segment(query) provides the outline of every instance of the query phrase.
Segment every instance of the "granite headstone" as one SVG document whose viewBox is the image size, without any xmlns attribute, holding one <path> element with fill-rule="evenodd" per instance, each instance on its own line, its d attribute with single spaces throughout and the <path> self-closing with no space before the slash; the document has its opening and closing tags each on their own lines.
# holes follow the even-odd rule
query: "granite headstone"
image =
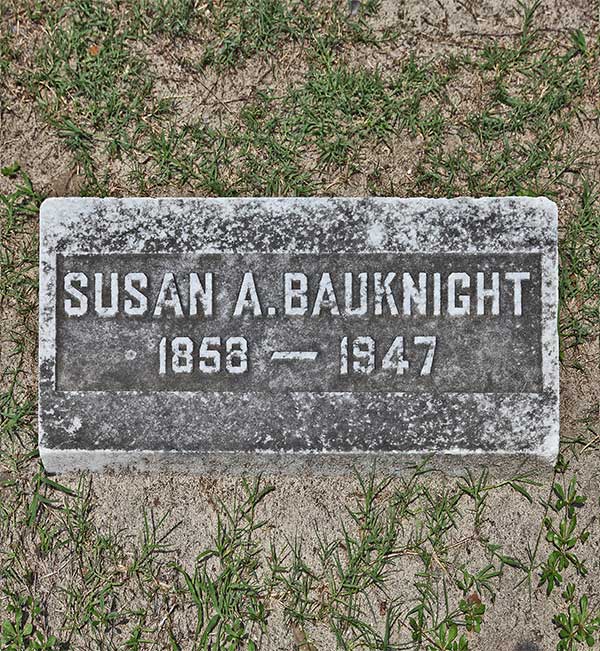
<svg viewBox="0 0 600 651">
<path fill-rule="evenodd" d="M 68 198 L 45 200 L 40 213 L 40 452 L 47 470 L 56 472 L 122 465 L 170 467 L 201 472 L 224 468 L 289 468 L 310 464 L 334 471 L 351 460 L 419 453 L 506 453 L 554 459 L 558 448 L 557 207 L 545 198 L 453 199 L 118 199 Z"/>
</svg>

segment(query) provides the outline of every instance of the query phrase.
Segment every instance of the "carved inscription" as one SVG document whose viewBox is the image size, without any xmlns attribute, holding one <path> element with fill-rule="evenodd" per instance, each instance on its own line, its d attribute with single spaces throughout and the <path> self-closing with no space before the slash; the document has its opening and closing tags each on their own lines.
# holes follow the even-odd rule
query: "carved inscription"
<svg viewBox="0 0 600 651">
<path fill-rule="evenodd" d="M 57 359 L 57 385 L 58 389 L 101 390 L 287 391 L 462 391 L 485 388 L 494 391 L 538 391 L 541 374 L 539 357 L 540 287 L 539 257 L 535 254 L 472 255 L 362 254 L 233 254 L 67 256 L 58 260 L 57 334 L 64 354 Z M 475 372 L 461 373 L 461 360 L 478 361 Z M 485 354 L 490 340 L 494 343 L 494 357 Z"/>
</svg>

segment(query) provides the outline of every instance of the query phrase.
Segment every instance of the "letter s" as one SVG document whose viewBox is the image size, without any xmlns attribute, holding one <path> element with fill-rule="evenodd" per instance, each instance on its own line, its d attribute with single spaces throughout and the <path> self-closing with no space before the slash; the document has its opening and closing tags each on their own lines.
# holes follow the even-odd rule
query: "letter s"
<svg viewBox="0 0 600 651">
<path fill-rule="evenodd" d="M 64 277 L 64 290 L 71 298 L 65 297 L 64 302 L 64 307 L 65 313 L 69 316 L 79 317 L 86 314 L 88 306 L 88 300 L 86 295 L 82 293 L 79 289 L 73 286 L 74 282 L 78 283 L 79 288 L 88 288 L 88 280 L 85 274 L 77 272 L 69 272 Z M 75 303 L 72 299 L 75 299 Z"/>
</svg>

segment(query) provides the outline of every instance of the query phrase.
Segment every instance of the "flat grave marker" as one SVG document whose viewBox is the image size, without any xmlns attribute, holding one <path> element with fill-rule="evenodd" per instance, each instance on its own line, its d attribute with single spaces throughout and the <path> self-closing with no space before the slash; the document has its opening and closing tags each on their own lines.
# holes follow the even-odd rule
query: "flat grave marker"
<svg viewBox="0 0 600 651">
<path fill-rule="evenodd" d="M 557 207 L 545 198 L 434 199 L 117 199 L 67 198 L 45 200 L 40 213 L 40 452 L 47 470 L 101 469 L 108 466 L 165 467 L 203 472 L 223 469 L 316 467 L 334 472 L 348 461 L 374 457 L 396 460 L 403 454 L 474 453 L 531 455 L 553 461 L 558 450 Z"/>
</svg>

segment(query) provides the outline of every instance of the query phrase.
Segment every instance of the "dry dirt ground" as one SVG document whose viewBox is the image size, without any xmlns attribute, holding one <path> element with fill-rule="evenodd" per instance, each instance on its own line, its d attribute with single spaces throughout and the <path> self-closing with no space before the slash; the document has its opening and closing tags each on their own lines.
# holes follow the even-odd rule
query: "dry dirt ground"
<svg viewBox="0 0 600 651">
<path fill-rule="evenodd" d="M 436 544 L 431 540 L 427 582 L 436 587 L 439 613 L 428 613 L 429 622 L 441 622 L 443 613 L 456 608 L 462 593 L 455 580 L 461 567 L 484 568 L 492 561 L 503 573 L 493 579 L 494 597 L 477 585 L 462 591 L 487 605 L 481 632 L 460 628 L 472 650 L 545 651 L 557 648 L 559 629 L 554 618 L 571 603 L 561 594 L 572 581 L 579 597 L 587 594 L 592 612 L 600 614 L 600 442 L 600 340 L 593 334 L 565 351 L 561 375 L 561 433 L 569 468 L 561 474 L 546 466 L 531 473 L 530 501 L 508 484 L 490 489 L 481 520 L 477 522 L 475 502 L 462 500 L 452 525 L 436 525 L 430 516 L 448 488 L 459 486 L 460 469 L 423 476 L 424 493 L 436 497 L 402 521 L 401 552 L 391 560 L 384 590 L 371 586 L 362 592 L 364 619 L 381 631 L 392 603 L 404 604 L 391 641 L 371 646 L 347 623 L 340 641 L 330 611 L 320 609 L 337 585 L 323 569 L 322 535 L 342 539 L 342 525 L 357 527 L 347 511 L 358 503 L 359 483 L 353 476 L 264 476 L 263 482 L 275 488 L 256 509 L 263 526 L 252 535 L 262 545 L 261 558 L 272 558 L 270 546 L 289 549 L 302 540 L 302 560 L 317 576 L 309 589 L 317 604 L 305 621 L 292 615 L 291 596 L 281 584 L 264 589 L 263 601 L 269 615 L 265 634 L 248 624 L 251 636 L 222 647 L 209 636 L 196 648 L 245 648 L 274 649 L 395 648 L 403 640 L 410 648 L 463 650 L 433 639 L 440 626 L 432 624 L 420 647 L 412 638 L 407 610 L 419 602 L 419 572 L 423 572 L 423 559 L 410 547 L 419 530 L 438 531 L 445 557 L 436 561 Z M 37 460 L 25 461 L 17 439 L 3 443 L 0 467 L 3 522 L 0 540 L 0 622 L 16 622 L 14 604 L 21 604 L 44 641 L 57 636 L 56 646 L 36 646 L 25 630 L 22 643 L 3 638 L 6 649 L 192 648 L 197 609 L 175 564 L 192 573 L 199 553 L 214 546 L 218 515 L 242 493 L 239 476 L 204 477 L 127 472 L 53 478 L 86 496 L 80 511 L 67 495 L 52 493 L 52 499 L 73 507 L 67 518 L 48 508 L 38 529 L 31 502 L 39 485 Z M 0 2 L 3 31 L 10 33 L 11 62 L 0 88 L 0 166 L 18 162 L 40 195 L 62 196 L 97 190 L 114 195 L 213 194 L 206 186 L 184 178 L 179 170 L 159 174 L 161 156 L 177 158 L 142 145 L 119 157 L 108 155 L 101 139 L 90 148 L 94 178 L 58 121 L 74 110 L 70 88 L 50 110 L 39 97 L 58 93 L 50 78 L 31 85 L 18 75 L 34 73 L 40 63 L 35 57 L 53 29 L 38 13 L 31 17 L 23 2 Z M 155 82 L 145 101 L 153 106 L 162 98 L 176 98 L 176 110 L 163 118 L 142 112 L 133 118 L 148 129 L 143 138 L 160 135 L 167 126 L 196 123 L 219 129 L 244 129 L 240 109 L 259 100 L 259 91 L 272 93 L 272 110 L 288 111 L 280 98 L 305 81 L 313 64 L 305 55 L 305 41 L 283 41 L 267 56 L 253 55 L 228 68 L 189 69 L 201 55 L 204 41 L 193 33 L 179 37 L 157 33 L 127 46 L 145 59 Z M 383 79 L 391 78 L 411 55 L 438 67 L 441 56 L 476 57 L 489 45 L 512 46 L 522 32 L 522 6 L 509 2 L 383 0 L 366 22 L 380 35 L 386 28 L 400 30 L 394 39 L 375 47 L 368 42 L 340 42 L 331 60 L 350 69 L 380 71 Z M 363 196 L 374 191 L 401 196 L 447 187 L 419 181 L 421 170 L 431 161 L 426 132 L 403 130 L 383 147 L 368 140 L 351 162 L 327 167 L 318 161 L 318 142 L 304 149 L 295 163 L 308 171 L 315 193 Z M 587 574 L 565 567 L 563 583 L 549 595 L 540 580 L 544 561 L 554 549 L 543 520 L 553 483 L 567 481 L 575 476 L 578 493 L 588 498 L 578 511 L 577 531 L 589 531 L 589 537 L 576 543 L 577 558 L 585 562 Z M 17 402 L 35 394 L 35 313 L 21 309 L 33 294 L 15 298 L 7 290 L 2 309 L 2 371 L 14 367 L 17 348 L 20 370 Z M 536 10 L 536 28 L 544 44 L 567 39 L 570 30 L 583 30 L 590 49 L 598 48 L 600 4 L 585 0 L 546 0 Z M 580 157 L 564 177 L 584 171 L 591 182 L 598 180 L 598 67 L 588 76 L 573 129 L 564 133 L 562 147 Z M 448 83 L 444 116 L 460 127 L 463 115 L 484 111 L 493 82 L 476 66 L 464 66 Z M 24 276 L 36 277 L 31 243 L 37 225 L 31 217 L 20 232 L 4 237 L 1 260 L 6 280 L 15 273 L 8 260 L 26 260 Z M 223 182 L 245 194 L 262 187 L 249 173 L 253 159 L 240 155 L 248 143 L 233 144 L 234 162 L 221 171 Z M 151 568 L 131 569 L 145 539 L 145 521 L 151 512 L 161 531 L 173 529 Z M 555 186 L 564 235 L 582 190 L 575 181 Z M 457 173 L 453 194 L 468 193 L 488 170 L 476 164 L 471 173 Z M 477 137 L 457 129 L 447 134 L 441 149 L 477 148 Z M 500 546 L 504 556 L 527 561 L 535 548 L 532 573 L 500 561 L 481 540 Z M 405 469 L 377 498 L 383 505 L 391 503 L 411 471 Z M 484 485 L 492 488 L 513 475 L 497 463 Z M 0 194 L 13 193 L 19 178 L 0 175 Z M 293 194 L 295 185 L 274 185 L 263 192 Z M 32 417 L 24 417 L 23 438 L 35 433 Z M 598 300 L 587 295 L 574 297 L 570 308 Z M 550 178 L 556 169 L 550 165 L 539 170 L 539 179 Z M 258 572 L 260 585 L 267 585 L 268 562 Z M 18 600 L 30 596 L 41 610 L 33 616 L 33 605 Z M 142 643 L 134 635 L 134 623 L 140 622 Z M 139 182 L 139 172 L 153 181 L 145 187 Z M 4 403 L 2 417 L 9 419 L 9 401 Z M 478 476 L 483 469 L 471 463 L 470 471 Z M 61 528 L 80 532 L 63 538 Z M 441 585 L 448 582 L 448 605 Z M 185 136 L 175 147 L 189 147 Z M 524 76 L 541 74 L 534 66 Z M 12 375 L 3 375 L 4 391 Z M 527 142 L 528 133 L 513 137 Z M 336 548 L 343 558 L 344 542 Z M 563 516 L 548 512 L 557 522 Z"/>
</svg>

